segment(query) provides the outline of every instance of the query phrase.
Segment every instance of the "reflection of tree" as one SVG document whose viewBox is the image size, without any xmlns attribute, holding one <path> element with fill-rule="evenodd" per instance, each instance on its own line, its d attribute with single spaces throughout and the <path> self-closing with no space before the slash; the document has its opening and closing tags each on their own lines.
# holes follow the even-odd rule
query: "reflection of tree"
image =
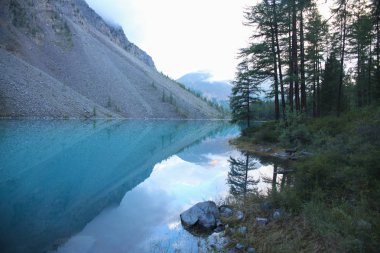
<svg viewBox="0 0 380 253">
<path fill-rule="evenodd" d="M 285 185 L 291 185 L 291 178 L 292 180 L 291 173 L 294 171 L 291 169 L 289 169 L 285 167 L 280 166 L 278 162 L 273 162 L 273 175 L 272 177 L 266 176 L 268 177 L 262 177 L 262 181 L 268 184 L 272 184 L 272 191 L 274 192 L 281 191 L 284 189 Z"/>
<path fill-rule="evenodd" d="M 256 186 L 260 180 L 254 180 L 249 174 L 249 170 L 257 169 L 256 162 L 251 159 L 247 153 L 245 153 L 245 159 L 236 159 L 231 156 L 229 160 L 230 166 L 230 170 L 228 174 L 228 178 L 227 181 L 230 186 L 230 193 L 235 196 L 241 196 L 245 197 L 248 192 L 256 192 L 257 188 Z"/>
</svg>

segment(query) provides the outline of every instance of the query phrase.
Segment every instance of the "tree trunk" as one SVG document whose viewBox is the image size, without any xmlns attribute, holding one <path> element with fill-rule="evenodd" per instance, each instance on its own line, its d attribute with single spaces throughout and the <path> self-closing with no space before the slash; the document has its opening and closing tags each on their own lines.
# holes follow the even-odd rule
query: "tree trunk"
<svg viewBox="0 0 380 253">
<path fill-rule="evenodd" d="M 372 66 L 372 36 L 371 34 L 369 48 L 368 66 L 368 104 L 371 104 L 372 102 L 372 96 L 373 98 L 372 89 L 372 78 L 371 74 Z"/>
<path fill-rule="evenodd" d="M 321 104 L 320 95 L 320 78 L 319 78 L 321 73 L 321 69 L 319 59 L 317 61 L 317 74 L 318 72 L 317 79 L 317 117 L 320 117 L 320 102 Z"/>
<path fill-rule="evenodd" d="M 291 51 L 292 47 L 291 38 L 292 38 L 291 33 L 291 11 L 289 8 L 289 16 L 288 25 L 289 23 L 288 32 L 288 45 L 289 51 L 288 49 L 289 57 L 289 73 L 290 77 L 289 82 L 289 103 L 290 111 L 293 112 L 293 96 L 294 98 L 293 89 L 293 68 L 292 49 Z"/>
<path fill-rule="evenodd" d="M 375 93 L 376 91 L 376 99 L 379 100 L 380 100 L 380 31 L 379 27 L 380 17 L 380 4 L 378 4 L 376 12 L 376 71 L 375 75 L 376 79 L 375 80 L 376 85 L 375 89 L 376 87 Z"/>
<path fill-rule="evenodd" d="M 301 78 L 301 111 L 305 112 L 306 110 L 306 98 L 307 100 L 306 93 L 306 89 L 305 70 L 305 61 L 304 42 L 304 27 L 303 12 L 304 8 L 302 8 L 300 12 L 300 56 L 301 64 L 300 68 Z"/>
<path fill-rule="evenodd" d="M 277 1 L 273 0 L 273 4 L 272 9 L 273 7 L 274 25 L 275 41 L 277 52 L 278 67 L 280 83 L 281 100 L 282 114 L 283 119 L 285 119 L 285 112 L 286 108 L 285 101 L 285 96 L 283 79 L 282 70 L 282 64 L 280 48 L 279 44 L 278 33 L 277 13 L 276 8 L 276 2 Z"/>
<path fill-rule="evenodd" d="M 313 117 L 315 118 L 317 115 L 317 110 L 316 105 L 317 107 L 316 98 L 317 98 L 316 93 L 316 81 L 317 69 L 316 64 L 317 59 L 316 54 L 316 46 L 314 46 L 313 64 L 313 88 L 312 86 L 313 92 Z"/>
<path fill-rule="evenodd" d="M 250 98 L 250 90 L 248 87 L 247 98 L 247 126 L 249 129 L 250 125 L 250 119 L 251 121 L 250 114 L 250 100 L 249 102 Z"/>
<path fill-rule="evenodd" d="M 346 30 L 346 2 L 344 2 L 343 17 L 342 37 L 341 50 L 340 69 L 340 75 L 338 91 L 337 110 L 337 116 L 339 117 L 341 110 L 342 91 L 343 83 L 344 63 L 345 50 Z"/>
<path fill-rule="evenodd" d="M 292 71 L 293 69 L 292 77 L 294 82 L 295 104 L 296 109 L 297 113 L 300 109 L 299 92 L 298 69 L 298 54 L 297 49 L 298 51 L 297 42 L 297 11 L 296 0 L 293 0 L 292 13 Z"/>
</svg>

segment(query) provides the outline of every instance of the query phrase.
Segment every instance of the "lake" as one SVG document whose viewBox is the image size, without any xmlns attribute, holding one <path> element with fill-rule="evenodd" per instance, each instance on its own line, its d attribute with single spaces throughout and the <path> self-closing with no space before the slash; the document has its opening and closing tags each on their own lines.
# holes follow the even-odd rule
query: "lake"
<svg viewBox="0 0 380 253">
<path fill-rule="evenodd" d="M 1 120 L 0 126 L 0 245 L 3 252 L 16 253 L 71 252 L 80 253 L 123 252 L 132 253 L 175 252 L 202 252 L 211 239 L 195 237 L 182 228 L 179 217 L 180 213 L 200 201 L 213 200 L 219 204 L 230 192 L 239 191 L 241 187 L 233 184 L 233 178 L 231 158 L 241 162 L 250 160 L 248 164 L 254 164 L 248 173 L 251 177 L 261 181 L 251 187 L 265 192 L 271 185 L 267 179 L 272 177 L 274 167 L 272 163 L 241 152 L 228 144 L 228 140 L 240 135 L 240 128 L 223 121 L 159 121 L 137 120 L 113 121 L 39 120 Z"/>
</svg>

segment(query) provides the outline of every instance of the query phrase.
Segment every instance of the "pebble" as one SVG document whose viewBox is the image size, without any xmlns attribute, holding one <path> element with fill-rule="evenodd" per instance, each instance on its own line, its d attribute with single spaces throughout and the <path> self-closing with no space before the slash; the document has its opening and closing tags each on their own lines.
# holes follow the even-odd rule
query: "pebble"
<svg viewBox="0 0 380 253">
<path fill-rule="evenodd" d="M 247 232 L 247 227 L 243 226 L 238 228 L 238 232 L 241 234 L 246 234 Z"/>
<path fill-rule="evenodd" d="M 254 253 L 255 252 L 255 248 L 251 247 L 250 246 L 247 250 L 248 253 Z"/>
<path fill-rule="evenodd" d="M 244 213 L 241 211 L 237 211 L 235 215 L 236 219 L 239 221 L 243 220 L 244 216 Z"/>
<path fill-rule="evenodd" d="M 238 242 L 235 246 L 236 249 L 239 250 L 244 250 L 245 246 L 243 244 L 239 243 Z"/>
<path fill-rule="evenodd" d="M 256 223 L 259 225 L 264 226 L 268 224 L 268 220 L 267 218 L 257 217 L 256 218 Z"/>
</svg>

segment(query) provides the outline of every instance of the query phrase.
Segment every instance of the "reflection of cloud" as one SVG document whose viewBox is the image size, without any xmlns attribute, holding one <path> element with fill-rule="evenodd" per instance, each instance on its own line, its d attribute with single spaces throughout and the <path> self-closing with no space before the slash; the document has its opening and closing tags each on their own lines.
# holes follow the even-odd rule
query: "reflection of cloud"
<svg viewBox="0 0 380 253">
<path fill-rule="evenodd" d="M 209 162 L 209 166 L 210 165 L 213 167 L 217 166 L 219 162 L 218 160 L 210 160 Z"/>
<path fill-rule="evenodd" d="M 149 252 L 149 242 L 156 241 L 173 241 L 168 247 L 174 247 L 176 241 L 172 238 L 179 237 L 177 246 L 186 248 L 186 244 L 190 245 L 189 238 L 180 225 L 179 214 L 191 205 L 202 200 L 219 198 L 228 193 L 228 187 L 224 182 L 229 169 L 228 163 L 229 153 L 220 155 L 208 154 L 204 156 L 210 161 L 203 165 L 194 164 L 183 160 L 175 155 L 155 165 L 151 176 L 141 184 L 125 195 L 121 203 L 117 208 L 109 209 L 103 212 L 92 221 L 77 235 L 72 238 L 63 246 L 57 252 L 66 253 L 73 252 L 80 253 L 121 252 Z"/>
<path fill-rule="evenodd" d="M 167 225 L 170 230 L 178 229 L 178 228 L 181 224 L 181 222 L 178 221 L 170 223 Z"/>
<path fill-rule="evenodd" d="M 164 204 L 174 201 L 165 192 L 158 189 L 154 192 L 146 192 L 143 187 L 138 187 L 127 193 L 119 207 L 110 209 L 104 211 L 87 225 L 79 234 L 73 237 L 62 247 L 58 249 L 58 252 L 63 253 L 69 252 L 84 253 L 123 252 L 140 252 L 146 238 L 153 233 L 156 227 L 167 223 L 167 217 L 171 216 L 170 212 L 173 212 Z"/>
</svg>

